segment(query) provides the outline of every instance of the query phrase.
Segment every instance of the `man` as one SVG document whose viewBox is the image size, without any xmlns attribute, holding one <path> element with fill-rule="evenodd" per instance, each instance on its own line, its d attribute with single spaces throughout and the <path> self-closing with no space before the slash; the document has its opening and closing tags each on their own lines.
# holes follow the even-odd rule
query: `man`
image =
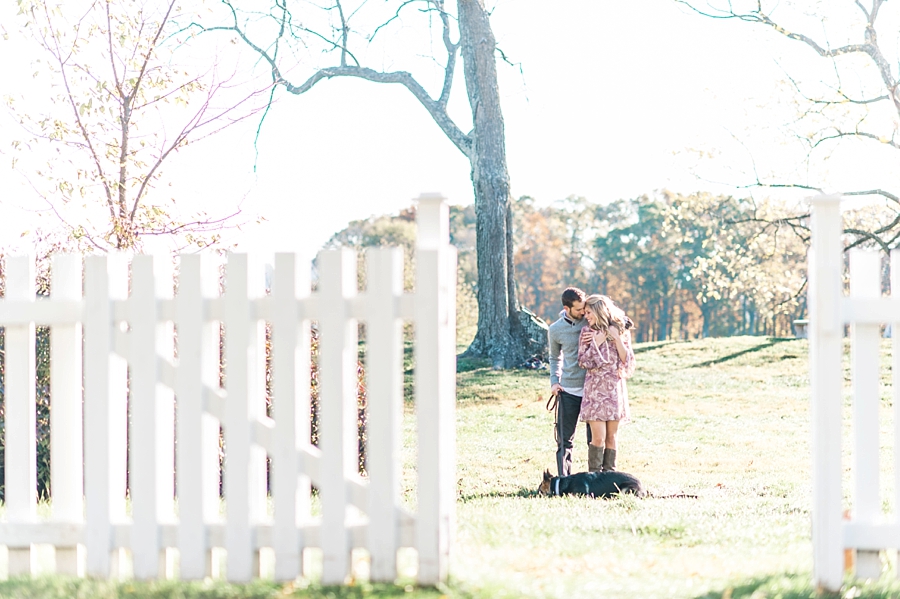
<svg viewBox="0 0 900 599">
<path fill-rule="evenodd" d="M 551 393 L 557 396 L 557 432 L 558 450 L 556 455 L 559 476 L 569 476 L 571 472 L 573 442 L 581 406 L 585 376 L 585 371 L 578 365 L 578 344 L 581 331 L 586 324 L 584 317 L 584 307 L 585 293 L 578 288 L 568 287 L 562 294 L 563 311 L 559 319 L 550 326 L 548 332 L 550 364 Z M 591 431 L 587 426 L 587 443 L 591 443 Z"/>
</svg>

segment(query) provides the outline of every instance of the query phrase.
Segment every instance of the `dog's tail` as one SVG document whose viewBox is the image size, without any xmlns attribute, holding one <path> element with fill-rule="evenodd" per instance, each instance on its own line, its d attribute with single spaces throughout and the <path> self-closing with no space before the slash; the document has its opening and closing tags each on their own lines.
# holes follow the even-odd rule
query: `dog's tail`
<svg viewBox="0 0 900 599">
<path fill-rule="evenodd" d="M 643 498 L 649 496 L 645 489 L 638 483 L 634 485 L 627 485 L 623 487 L 616 483 L 613 483 L 620 495 L 629 494 L 634 495 L 639 498 Z"/>
</svg>

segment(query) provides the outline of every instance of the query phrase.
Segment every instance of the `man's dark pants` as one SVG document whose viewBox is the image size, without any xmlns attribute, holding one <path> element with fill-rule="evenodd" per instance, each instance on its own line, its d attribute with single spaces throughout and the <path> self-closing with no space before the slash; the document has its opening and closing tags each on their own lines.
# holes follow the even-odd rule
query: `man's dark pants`
<svg viewBox="0 0 900 599">
<path fill-rule="evenodd" d="M 557 417 L 557 428 L 558 450 L 556 456 L 559 476 L 567 476 L 571 474 L 573 442 L 581 407 L 582 398 L 560 390 L 558 394 Z M 586 425 L 587 443 L 591 442 L 591 434 L 590 427 Z"/>
</svg>

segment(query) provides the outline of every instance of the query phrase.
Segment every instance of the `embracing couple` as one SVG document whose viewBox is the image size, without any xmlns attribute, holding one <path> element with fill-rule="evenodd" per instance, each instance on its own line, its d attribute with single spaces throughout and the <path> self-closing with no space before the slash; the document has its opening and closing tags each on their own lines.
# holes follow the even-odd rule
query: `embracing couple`
<svg viewBox="0 0 900 599">
<path fill-rule="evenodd" d="M 635 325 L 609 297 L 602 295 L 587 295 L 581 290 L 570 286 L 562 294 L 563 309 L 558 320 L 551 325 L 548 332 L 551 380 L 551 392 L 557 399 L 556 435 L 558 443 L 557 460 L 559 476 L 571 475 L 572 451 L 576 425 L 579 420 L 587 423 L 588 456 L 589 472 L 616 470 L 617 436 L 620 423 L 628 422 L 629 410 L 625 380 L 634 373 L 635 363 L 630 331 Z"/>
</svg>

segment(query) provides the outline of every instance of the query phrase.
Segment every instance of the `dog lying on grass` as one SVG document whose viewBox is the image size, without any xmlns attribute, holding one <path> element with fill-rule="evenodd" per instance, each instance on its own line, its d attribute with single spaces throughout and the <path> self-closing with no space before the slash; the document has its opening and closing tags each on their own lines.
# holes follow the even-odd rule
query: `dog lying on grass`
<svg viewBox="0 0 900 599">
<path fill-rule="evenodd" d="M 640 482 L 634 475 L 617 471 L 599 472 L 584 472 L 562 477 L 553 476 L 549 470 L 544 470 L 543 479 L 538 489 L 538 494 L 545 496 L 578 495 L 607 498 L 617 494 L 633 494 L 640 498 L 648 495 Z"/>
</svg>

